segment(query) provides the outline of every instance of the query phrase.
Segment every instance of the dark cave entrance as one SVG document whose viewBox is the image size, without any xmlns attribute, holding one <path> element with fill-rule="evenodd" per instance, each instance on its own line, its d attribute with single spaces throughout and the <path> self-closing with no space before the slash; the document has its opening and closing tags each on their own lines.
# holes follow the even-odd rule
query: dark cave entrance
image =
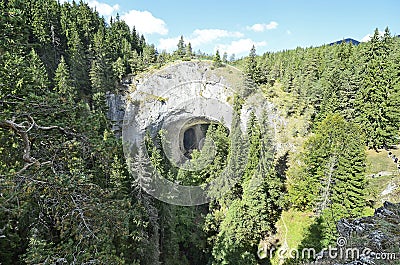
<svg viewBox="0 0 400 265">
<path fill-rule="evenodd" d="M 206 133 L 210 124 L 197 124 L 188 128 L 184 131 L 182 143 L 183 145 L 184 153 L 185 157 L 191 159 L 191 153 L 195 150 L 201 150 L 202 146 L 203 146 L 205 137 L 206 137 Z"/>
<path fill-rule="evenodd" d="M 192 128 L 188 128 L 184 133 L 183 144 L 184 142 L 184 149 L 187 151 L 192 149 L 198 149 L 198 145 L 195 133 L 195 130 Z"/>
</svg>

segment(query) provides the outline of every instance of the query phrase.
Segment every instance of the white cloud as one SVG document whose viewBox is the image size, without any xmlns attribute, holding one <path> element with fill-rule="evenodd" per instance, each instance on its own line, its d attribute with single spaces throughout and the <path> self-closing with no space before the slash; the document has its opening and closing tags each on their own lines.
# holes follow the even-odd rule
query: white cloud
<svg viewBox="0 0 400 265">
<path fill-rule="evenodd" d="M 258 24 L 258 23 L 251 26 L 248 26 L 247 29 L 252 31 L 259 32 L 263 32 L 267 30 L 275 29 L 277 28 L 279 24 L 275 21 L 271 21 L 270 23 L 266 24 Z"/>
<path fill-rule="evenodd" d="M 221 38 L 231 37 L 238 38 L 243 37 L 243 34 L 239 32 L 231 32 L 226 30 L 216 29 L 196 29 L 189 38 L 187 42 L 190 42 L 193 47 L 198 47 L 203 44 L 210 43 Z"/>
<path fill-rule="evenodd" d="M 241 40 L 233 41 L 229 44 L 220 44 L 215 47 L 215 49 L 220 51 L 220 54 L 227 52 L 228 54 L 232 54 L 239 55 L 244 53 L 249 52 L 253 45 L 257 48 L 266 46 L 268 44 L 264 41 L 260 42 L 254 42 L 253 40 L 249 39 L 239 39 Z"/>
<path fill-rule="evenodd" d="M 287 35 L 291 35 L 293 33 L 289 30 L 286 31 Z"/>
<path fill-rule="evenodd" d="M 361 40 L 361 42 L 366 42 L 370 41 L 373 36 L 373 34 L 368 34 L 364 36 Z M 381 37 L 384 35 L 384 31 L 379 31 L 380 38 Z"/>
<path fill-rule="evenodd" d="M 120 6 L 118 4 L 111 6 L 105 3 L 102 3 L 95 0 L 89 0 L 88 3 L 89 6 L 96 9 L 101 16 L 111 16 L 114 12 L 119 10 Z"/>
<path fill-rule="evenodd" d="M 188 38 L 184 37 L 184 40 L 186 44 L 190 42 L 193 48 L 200 48 L 204 45 L 212 43 L 214 41 L 224 38 L 239 38 L 245 36 L 240 32 L 234 31 L 230 31 L 219 29 L 195 29 L 192 33 Z M 165 38 L 160 38 L 158 48 L 162 50 L 172 51 L 177 48 L 177 44 L 180 38 L 181 37 Z"/>
<path fill-rule="evenodd" d="M 372 35 L 373 34 L 368 34 L 364 36 L 361 40 L 361 42 L 367 42 L 371 39 Z"/>
<path fill-rule="evenodd" d="M 163 20 L 155 17 L 150 12 L 146 11 L 131 10 L 123 15 L 122 15 L 121 19 L 125 21 L 131 28 L 135 27 L 138 32 L 142 34 L 152 34 L 157 33 L 163 35 L 167 35 L 168 31 L 166 24 Z"/>
<path fill-rule="evenodd" d="M 156 47 L 160 50 L 173 51 L 171 50 L 177 49 L 177 45 L 180 38 L 181 37 L 177 37 L 173 38 L 161 38 L 159 41 L 159 45 Z"/>
</svg>

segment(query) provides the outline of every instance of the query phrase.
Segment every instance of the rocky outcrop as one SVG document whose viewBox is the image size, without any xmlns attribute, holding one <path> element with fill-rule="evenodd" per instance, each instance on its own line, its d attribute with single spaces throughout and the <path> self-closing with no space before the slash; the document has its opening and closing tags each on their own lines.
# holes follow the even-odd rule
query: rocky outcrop
<svg viewBox="0 0 400 265">
<path fill-rule="evenodd" d="M 221 123 L 231 131 L 233 104 L 235 94 L 251 94 L 253 87 L 247 85 L 244 75 L 238 69 L 228 66 L 216 68 L 209 62 L 180 62 L 166 67 L 156 72 L 148 73 L 144 76 L 137 79 L 134 89 L 128 92 L 126 103 L 126 111 L 124 119 L 124 134 L 126 138 L 133 146 L 133 150 L 140 144 L 147 130 L 154 137 L 161 129 L 165 134 L 166 140 L 169 144 L 169 153 L 173 161 L 180 164 L 188 160 L 185 157 L 184 137 L 186 132 L 195 126 L 215 122 Z M 259 96 L 248 96 L 242 110 L 240 127 L 244 130 L 247 123 L 247 119 L 251 111 L 259 112 L 264 111 L 272 117 L 272 105 Z M 118 111 L 115 116 L 119 117 Z M 198 146 L 199 142 L 194 144 Z"/>
<path fill-rule="evenodd" d="M 122 126 L 125 113 L 125 97 L 123 93 L 107 93 L 106 96 L 106 101 L 108 109 L 107 116 L 107 118 L 111 121 L 112 125 L 112 128 L 111 128 L 115 135 L 118 138 L 122 136 Z"/>
<path fill-rule="evenodd" d="M 184 186 L 168 181 L 157 173 L 150 165 L 144 145 L 144 140 L 147 133 L 154 139 L 157 135 L 162 134 L 161 148 L 171 163 L 177 167 L 194 170 L 200 170 L 200 168 L 193 169 L 190 163 L 190 153 L 192 148 L 200 148 L 204 133 L 201 129 L 211 123 L 219 123 L 223 125 L 231 132 L 239 129 L 244 133 L 251 111 L 261 118 L 261 113 L 270 121 L 270 127 L 276 131 L 278 121 L 282 120 L 274 109 L 272 104 L 266 100 L 261 91 L 237 69 L 231 66 L 215 67 L 208 61 L 190 61 L 174 63 L 157 70 L 149 71 L 140 76 L 135 77 L 134 83 L 130 85 L 125 97 L 126 106 L 122 129 L 122 138 L 125 153 L 131 173 L 138 177 L 146 177 L 146 181 L 141 180 L 142 188 L 155 197 L 165 202 L 181 205 L 196 205 L 208 202 L 204 186 Z M 242 107 L 239 113 L 240 121 L 234 123 L 234 99 L 238 94 L 243 101 Z M 110 116 L 118 120 L 121 114 L 118 110 L 111 112 Z M 113 103 L 119 101 L 110 96 L 110 106 L 114 107 Z M 210 187 L 218 184 L 209 182 Z M 222 185 L 225 181 L 220 181 L 218 185 Z"/>
<path fill-rule="evenodd" d="M 314 263 L 315 264 L 355 265 L 374 264 L 400 264 L 400 203 L 396 204 L 388 202 L 384 202 L 383 206 L 375 210 L 375 212 L 373 216 L 359 218 L 351 221 L 344 219 L 340 220 L 337 225 L 337 229 L 340 235 L 337 243 L 341 242 L 340 247 L 342 250 L 343 256 L 332 260 L 325 251 L 324 258 Z M 353 255 L 351 257 L 349 253 Z"/>
</svg>

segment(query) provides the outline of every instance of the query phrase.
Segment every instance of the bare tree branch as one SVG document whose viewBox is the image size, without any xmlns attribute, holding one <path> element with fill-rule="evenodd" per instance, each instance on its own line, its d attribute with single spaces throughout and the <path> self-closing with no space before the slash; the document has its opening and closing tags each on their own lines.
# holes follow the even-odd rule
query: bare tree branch
<svg viewBox="0 0 400 265">
<path fill-rule="evenodd" d="M 19 135 L 20 135 L 23 141 L 24 145 L 24 149 L 23 160 L 27 163 L 35 163 L 36 159 L 32 157 L 31 156 L 31 142 L 30 142 L 26 128 L 22 125 L 15 123 L 15 121 L 11 120 L 5 120 L 0 122 L 0 128 L 9 129 L 13 130 L 15 132 Z"/>
<path fill-rule="evenodd" d="M 20 136 L 23 142 L 23 150 L 24 150 L 22 158 L 25 163 L 24 167 L 16 173 L 17 175 L 28 169 L 30 167 L 35 164 L 39 166 L 45 164 L 50 164 L 53 162 L 49 161 L 40 163 L 37 159 L 31 156 L 31 142 L 28 134 L 32 129 L 36 129 L 44 131 L 57 130 L 66 135 L 77 137 L 83 137 L 62 127 L 54 125 L 52 126 L 41 126 L 37 124 L 33 117 L 29 115 L 25 115 L 27 120 L 20 123 L 16 123 L 16 118 L 14 117 L 10 120 L 6 120 L 0 121 L 0 128 L 6 129 L 10 129 Z"/>
</svg>

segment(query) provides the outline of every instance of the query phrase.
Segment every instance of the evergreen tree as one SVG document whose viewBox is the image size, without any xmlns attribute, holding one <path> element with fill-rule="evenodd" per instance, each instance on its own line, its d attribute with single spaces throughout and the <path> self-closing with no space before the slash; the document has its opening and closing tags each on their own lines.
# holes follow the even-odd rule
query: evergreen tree
<svg viewBox="0 0 400 265">
<path fill-rule="evenodd" d="M 144 67 L 142 59 L 138 53 L 137 54 L 136 50 L 133 50 L 132 53 L 131 57 L 129 61 L 130 67 L 133 74 L 137 74 L 145 69 L 144 68 Z"/>
<path fill-rule="evenodd" d="M 223 63 L 227 63 L 228 61 L 228 55 L 226 51 L 225 51 L 223 55 L 222 60 Z"/>
<path fill-rule="evenodd" d="M 177 49 L 178 48 L 174 53 L 174 54 L 177 59 L 181 59 L 185 56 L 186 52 L 185 46 L 186 47 L 182 34 L 177 45 Z"/>
<path fill-rule="evenodd" d="M 305 145 L 305 151 L 302 155 L 302 165 L 300 171 L 295 172 L 289 183 L 289 192 L 291 200 L 294 206 L 303 209 L 313 209 L 322 219 L 324 245 L 331 243 L 336 234 L 335 225 L 338 220 L 349 217 L 355 218 L 361 215 L 366 205 L 365 200 L 365 188 L 366 184 L 365 173 L 365 158 L 364 138 L 360 129 L 356 124 L 346 121 L 339 114 L 329 115 L 318 125 L 314 135 L 309 138 Z"/>
<path fill-rule="evenodd" d="M 47 263 L 82 263 L 125 264 L 157 264 L 159 247 L 158 242 L 157 210 L 148 203 L 148 199 L 139 197 L 123 161 L 122 143 L 113 137 L 105 117 L 104 101 L 100 100 L 102 108 L 89 109 L 82 101 L 100 98 L 96 93 L 104 93 L 108 87 L 105 82 L 112 71 L 112 62 L 120 56 L 125 66 L 131 50 L 124 23 L 120 21 L 113 22 L 116 34 L 111 37 L 110 27 L 82 1 L 60 4 L 53 0 L 37 1 L 8 1 L 0 3 L 2 37 L 0 41 L 0 99 L 2 108 L 0 112 L 0 172 L 2 189 L 0 199 L 0 237 L 6 236 L 6 240 L 0 240 L 0 259 L 3 264 Z M 96 65 L 91 70 L 91 87 L 88 74 L 90 65 Z M 110 45 L 112 39 L 121 45 Z"/>
<path fill-rule="evenodd" d="M 62 56 L 59 64 L 56 70 L 54 79 L 55 85 L 55 89 L 60 96 L 64 97 L 67 101 L 72 102 L 73 102 L 77 95 L 76 90 L 72 85 L 71 83 L 71 79 L 68 67 L 65 61 L 63 56 Z"/>
<path fill-rule="evenodd" d="M 192 46 L 191 48 L 191 44 L 190 41 L 186 47 L 186 50 L 185 57 L 187 60 L 191 60 L 191 59 L 193 55 Z"/>
<path fill-rule="evenodd" d="M 357 116 L 357 120 L 361 125 L 367 137 L 367 146 L 374 148 L 379 148 L 389 146 L 398 142 L 398 133 L 400 121 L 400 117 L 398 110 L 400 106 L 395 87 L 393 72 L 394 67 L 392 58 L 393 44 L 392 36 L 387 28 L 382 39 L 380 38 L 378 29 L 376 29 L 371 41 L 365 46 L 362 52 L 362 58 L 360 76 L 360 89 L 358 92 L 356 102 Z"/>
<path fill-rule="evenodd" d="M 272 236 L 276 231 L 276 222 L 279 220 L 283 205 L 284 181 L 278 175 L 275 170 L 274 160 L 275 152 L 272 142 L 270 130 L 267 124 L 263 121 L 262 126 L 258 126 L 258 122 L 253 113 L 248 124 L 254 126 L 249 129 L 247 134 L 250 142 L 249 157 L 244 174 L 245 178 L 240 182 L 243 188 L 241 196 L 234 199 L 225 213 L 226 216 L 221 223 L 213 249 L 212 253 L 216 261 L 221 264 L 257 264 L 257 259 L 256 255 L 259 242 Z"/>
<path fill-rule="evenodd" d="M 59 17 L 58 2 L 51 0 L 46 0 L 44 1 L 33 1 L 30 7 L 29 25 L 32 25 L 32 38 L 39 44 L 36 48 L 38 53 L 46 68 L 48 76 L 52 78 L 56 69 L 63 48 L 63 41 L 65 44 L 65 36 L 63 36 Z"/>
<path fill-rule="evenodd" d="M 354 48 L 352 44 L 342 43 L 333 47 L 331 62 L 323 72 L 319 81 L 318 82 L 321 87 L 322 93 L 321 103 L 317 106 L 319 112 L 315 120 L 320 121 L 326 117 L 330 113 L 339 113 L 348 121 L 353 120 L 355 116 L 355 99 L 358 88 L 358 84 L 356 71 L 356 67 L 358 59 L 354 55 Z"/>
<path fill-rule="evenodd" d="M 199 171 L 179 170 L 171 165 L 161 148 L 160 135 L 147 146 L 148 154 L 140 150 L 133 167 L 134 176 L 130 175 L 124 158 L 121 141 L 114 137 L 106 117 L 105 94 L 114 89 L 127 74 L 137 74 L 154 65 L 159 68 L 172 58 L 187 60 L 193 57 L 191 43 L 186 45 L 182 35 L 175 53 L 158 52 L 146 39 L 117 16 L 108 23 L 83 0 L 60 3 L 54 0 L 28 1 L 0 1 L 0 187 L 0 263 L 5 264 L 90 264 L 256 264 L 270 261 L 257 259 L 257 244 L 271 237 L 282 210 L 285 174 L 279 167 L 282 158 L 276 158 L 272 135 L 264 116 L 260 121 L 251 113 L 245 135 L 241 129 L 241 101 L 235 98 L 232 125 L 229 132 L 222 124 L 205 125 L 206 139 L 201 150 L 194 150 L 189 157 L 192 166 L 205 166 Z M 398 143 L 400 116 L 400 41 L 386 29 L 382 38 L 376 30 L 371 41 L 357 46 L 350 44 L 305 48 L 257 55 L 254 45 L 248 57 L 236 62 L 244 68 L 246 76 L 261 84 L 261 91 L 286 117 L 290 126 L 293 119 L 299 120 L 292 132 L 296 140 L 308 137 L 298 162 L 291 164 L 288 176 L 289 198 L 293 207 L 314 211 L 321 231 L 318 245 L 328 245 L 336 236 L 335 224 L 341 218 L 353 218 L 361 215 L 366 204 L 365 143 L 374 148 Z M 179 207 L 159 203 L 141 189 L 152 176 L 148 171 L 150 161 L 164 178 L 186 185 L 213 184 L 209 194 L 213 199 L 207 206 Z M 213 60 L 219 66 L 227 62 L 227 54 L 208 55 L 199 51 L 199 58 Z M 244 82 L 247 87 L 256 88 L 252 82 Z M 233 53 L 229 61 L 235 61 Z"/>
<path fill-rule="evenodd" d="M 170 59 L 170 54 L 169 54 L 164 50 L 159 54 L 158 54 L 156 62 L 158 65 L 158 67 L 160 67 L 166 64 Z"/>
<path fill-rule="evenodd" d="M 117 79 L 120 82 L 125 73 L 125 69 L 126 70 L 124 65 L 123 60 L 121 57 L 117 57 L 119 58 L 112 64 L 112 68 L 114 73 L 114 75 Z"/>
<path fill-rule="evenodd" d="M 259 67 L 258 69 L 256 50 L 254 44 L 251 49 L 248 57 L 246 58 L 245 67 L 244 71 L 247 77 L 251 79 L 255 82 L 259 82 L 260 76 Z"/>
<path fill-rule="evenodd" d="M 142 58 L 144 66 L 146 66 L 147 67 L 156 62 L 157 54 L 157 50 L 156 50 L 154 45 L 146 45 L 143 49 L 143 53 Z"/>
<path fill-rule="evenodd" d="M 139 45 L 140 39 L 140 38 L 137 32 L 136 33 L 135 25 L 132 30 L 130 40 L 131 38 L 131 47 L 133 51 L 134 49 L 137 53 L 141 53 L 143 51 L 140 48 L 140 43 Z"/>
<path fill-rule="evenodd" d="M 219 52 L 219 50 L 217 50 L 214 57 L 213 58 L 213 64 L 215 67 L 219 67 L 223 65 L 222 64 L 221 58 Z"/>
<path fill-rule="evenodd" d="M 76 24 L 72 23 L 70 31 L 67 36 L 69 63 L 71 71 L 70 71 L 73 84 L 76 88 L 79 88 L 80 95 L 90 95 L 89 73 L 87 55 L 85 52 L 84 47 L 78 33 L 78 30 Z"/>
<path fill-rule="evenodd" d="M 41 96 L 45 95 L 48 90 L 49 83 L 47 73 L 45 68 L 41 60 L 38 55 L 34 49 L 32 49 L 29 55 L 28 60 L 28 66 L 26 70 L 26 74 L 28 77 L 28 81 L 24 89 L 32 93 L 31 95 Z"/>
</svg>

